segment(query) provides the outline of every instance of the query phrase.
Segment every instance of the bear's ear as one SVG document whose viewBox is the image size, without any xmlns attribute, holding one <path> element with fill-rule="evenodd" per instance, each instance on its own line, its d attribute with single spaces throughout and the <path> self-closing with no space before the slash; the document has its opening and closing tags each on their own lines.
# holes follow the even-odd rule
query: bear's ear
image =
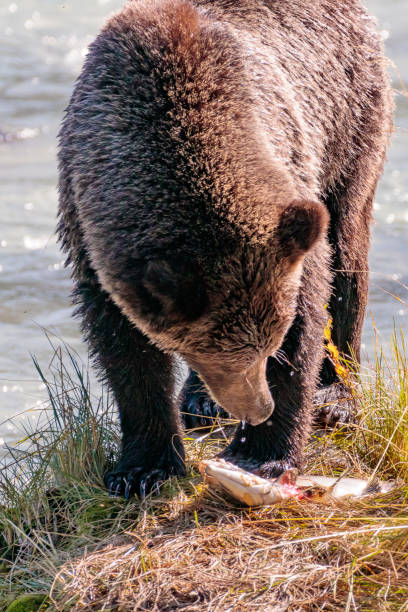
<svg viewBox="0 0 408 612">
<path fill-rule="evenodd" d="M 192 321 L 200 317 L 207 305 L 207 300 L 205 288 L 202 276 L 192 263 L 177 261 L 172 262 L 161 260 L 151 260 L 145 265 L 142 284 L 144 290 L 145 304 L 152 315 L 158 315 L 170 322 L 185 321 Z"/>
<path fill-rule="evenodd" d="M 278 242 L 278 249 L 282 256 L 295 261 L 308 252 L 316 242 L 327 230 L 329 219 L 329 215 L 327 210 L 324 205 L 313 201 L 301 200 L 294 200 L 281 213 L 275 236 Z"/>
</svg>

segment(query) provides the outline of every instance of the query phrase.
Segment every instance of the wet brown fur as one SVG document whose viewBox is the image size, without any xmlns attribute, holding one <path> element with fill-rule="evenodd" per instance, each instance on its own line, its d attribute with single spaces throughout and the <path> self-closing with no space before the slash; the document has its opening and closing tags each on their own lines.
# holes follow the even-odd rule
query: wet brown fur
<svg viewBox="0 0 408 612">
<path fill-rule="evenodd" d="M 367 295 L 369 230 L 372 202 L 391 127 L 390 91 L 379 38 L 359 2 L 352 0 L 263 1 L 259 0 L 142 0 L 131 2 L 109 21 L 93 44 L 67 110 L 60 136 L 60 238 L 72 265 L 76 299 L 85 334 L 117 399 L 123 431 L 123 453 L 119 466 L 105 481 L 116 491 L 147 490 L 156 481 L 183 472 L 183 454 L 174 397 L 173 353 L 181 354 L 200 375 L 212 397 L 237 416 L 253 422 L 241 428 L 225 456 L 268 475 L 301 463 L 302 448 L 310 428 L 312 402 L 319 379 L 327 387 L 337 381 L 331 364 L 323 359 L 322 331 L 326 318 L 325 303 L 330 300 L 334 339 L 344 353 L 352 349 L 358 356 Z M 275 411 L 267 423 L 258 424 L 273 406 Z M 281 347 L 286 359 L 279 361 L 272 356 Z M 186 388 L 183 396 L 186 404 L 194 390 Z"/>
</svg>

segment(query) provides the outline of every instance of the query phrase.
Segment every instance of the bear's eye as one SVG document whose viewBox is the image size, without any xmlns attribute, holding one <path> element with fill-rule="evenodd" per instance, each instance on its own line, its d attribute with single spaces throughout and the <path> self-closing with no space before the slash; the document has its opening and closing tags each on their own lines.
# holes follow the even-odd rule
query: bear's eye
<svg viewBox="0 0 408 612">
<path fill-rule="evenodd" d="M 177 321 L 194 321 L 204 313 L 208 303 L 204 282 L 199 270 L 192 265 L 181 261 L 171 262 L 161 260 L 151 260 L 145 266 L 142 284 L 144 296 L 155 314 L 169 319 L 169 323 Z"/>
</svg>

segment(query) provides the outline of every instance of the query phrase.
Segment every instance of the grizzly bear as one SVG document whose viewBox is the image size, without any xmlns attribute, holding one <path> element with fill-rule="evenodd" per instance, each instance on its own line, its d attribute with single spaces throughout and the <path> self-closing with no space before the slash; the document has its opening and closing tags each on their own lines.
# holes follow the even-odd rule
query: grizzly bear
<svg viewBox="0 0 408 612">
<path fill-rule="evenodd" d="M 59 163 L 60 177 L 59 234 L 75 284 L 74 297 L 85 335 L 104 379 L 110 384 L 118 406 L 123 436 L 120 464 L 105 475 L 105 484 L 115 494 L 143 496 L 164 479 L 185 473 L 179 408 L 175 399 L 175 354 L 181 356 L 191 369 L 181 395 L 181 411 L 212 414 L 219 406 L 242 422 L 223 457 L 266 476 L 276 476 L 287 468 L 301 466 L 303 447 L 310 431 L 313 401 L 329 403 L 324 416 L 327 422 L 346 419 L 350 401 L 330 361 L 324 357 L 323 333 L 328 311 L 333 320 L 333 338 L 342 353 L 358 355 L 367 296 L 369 235 L 372 203 L 391 127 L 391 96 L 380 39 L 359 0 L 133 0 L 109 20 L 91 46 L 66 112 L 60 135 Z"/>
</svg>

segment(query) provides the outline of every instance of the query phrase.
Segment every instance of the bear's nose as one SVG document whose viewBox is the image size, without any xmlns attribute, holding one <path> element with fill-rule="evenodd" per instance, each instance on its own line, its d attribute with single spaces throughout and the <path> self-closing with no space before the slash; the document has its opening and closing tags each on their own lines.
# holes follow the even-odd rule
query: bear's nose
<svg viewBox="0 0 408 612">
<path fill-rule="evenodd" d="M 266 421 L 270 417 L 273 412 L 274 408 L 274 401 L 270 395 L 270 400 L 252 412 L 249 412 L 244 420 L 249 424 L 254 426 L 262 423 Z"/>
</svg>

